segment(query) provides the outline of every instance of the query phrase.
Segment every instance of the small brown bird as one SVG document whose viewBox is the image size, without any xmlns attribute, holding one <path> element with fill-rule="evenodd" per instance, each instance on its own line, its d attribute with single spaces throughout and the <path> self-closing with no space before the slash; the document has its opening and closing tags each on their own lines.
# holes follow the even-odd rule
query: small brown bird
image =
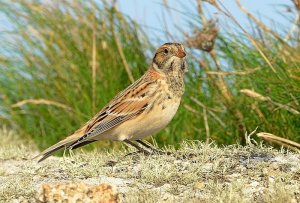
<svg viewBox="0 0 300 203">
<path fill-rule="evenodd" d="M 164 128 L 171 120 L 177 111 L 184 91 L 184 81 L 183 77 L 185 72 L 187 72 L 187 67 L 185 59 L 186 54 L 183 46 L 178 43 L 166 43 L 157 49 L 151 65 L 147 72 L 139 79 L 120 93 L 111 101 L 96 115 L 79 129 L 63 140 L 43 151 L 38 157 L 41 157 L 39 162 L 45 159 L 57 151 L 63 148 L 68 149 L 74 149 L 99 140 L 112 140 L 123 141 L 133 146 L 142 152 L 146 152 L 145 149 L 131 141 L 136 141 L 145 147 L 154 150 L 151 146 L 140 140 L 145 137 L 153 134 Z"/>
</svg>

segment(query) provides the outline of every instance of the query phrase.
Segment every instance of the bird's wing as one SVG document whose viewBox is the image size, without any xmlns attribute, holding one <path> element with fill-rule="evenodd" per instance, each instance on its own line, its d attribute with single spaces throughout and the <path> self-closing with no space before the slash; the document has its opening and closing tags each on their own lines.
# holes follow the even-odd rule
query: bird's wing
<svg viewBox="0 0 300 203">
<path fill-rule="evenodd" d="M 124 122 L 134 118 L 141 114 L 147 109 L 151 107 L 153 97 L 158 85 L 157 80 L 160 75 L 152 71 L 148 71 L 145 75 L 123 91 L 118 94 L 114 99 L 89 121 L 71 135 L 62 140 L 56 144 L 43 151 L 39 156 L 43 157 L 38 161 L 42 161 L 60 149 L 65 148 L 75 148 L 84 144 L 92 142 L 94 137 L 119 125 Z"/>
<path fill-rule="evenodd" d="M 95 136 L 100 134 L 120 124 L 137 116 L 145 111 L 150 105 L 152 97 L 151 99 L 150 95 L 154 93 L 157 85 L 154 81 L 150 80 L 146 81 L 142 80 L 138 81 L 128 88 L 119 94 L 105 107 L 93 118 L 86 124 L 85 134 L 87 134 L 87 138 Z"/>
<path fill-rule="evenodd" d="M 70 145 L 70 149 L 81 143 L 87 140 L 90 140 L 94 137 L 109 130 L 118 125 L 124 122 L 136 117 L 145 111 L 151 104 L 151 97 L 148 97 L 155 91 L 157 83 L 152 80 L 146 80 L 141 79 L 120 93 L 105 107 L 93 118 L 84 126 L 85 132 L 82 136 L 78 137 L 77 141 Z"/>
</svg>

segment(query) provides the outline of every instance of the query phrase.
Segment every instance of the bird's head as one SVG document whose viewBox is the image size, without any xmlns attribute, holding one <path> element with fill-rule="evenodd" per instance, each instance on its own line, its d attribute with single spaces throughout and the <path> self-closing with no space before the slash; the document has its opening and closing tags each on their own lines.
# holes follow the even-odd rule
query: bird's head
<svg viewBox="0 0 300 203">
<path fill-rule="evenodd" d="M 154 57 L 152 66 L 159 71 L 163 72 L 167 74 L 171 72 L 184 74 L 182 73 L 187 72 L 187 67 L 185 59 L 186 54 L 183 45 L 179 43 L 165 43 L 157 49 Z"/>
</svg>

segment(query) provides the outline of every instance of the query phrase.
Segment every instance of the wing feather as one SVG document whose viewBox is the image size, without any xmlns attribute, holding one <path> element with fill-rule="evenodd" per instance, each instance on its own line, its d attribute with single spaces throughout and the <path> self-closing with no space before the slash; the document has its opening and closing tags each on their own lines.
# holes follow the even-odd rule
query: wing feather
<svg viewBox="0 0 300 203">
<path fill-rule="evenodd" d="M 139 80 L 131 86 L 133 88 L 128 88 L 119 94 L 91 120 L 87 124 L 85 133 L 75 142 L 69 147 L 72 148 L 81 143 L 94 137 L 109 130 L 118 125 L 128 120 L 132 119 L 136 117 L 145 111 L 150 105 L 151 98 L 147 95 L 151 95 L 153 91 L 155 91 L 157 85 L 158 84 L 151 80 L 141 81 Z"/>
</svg>

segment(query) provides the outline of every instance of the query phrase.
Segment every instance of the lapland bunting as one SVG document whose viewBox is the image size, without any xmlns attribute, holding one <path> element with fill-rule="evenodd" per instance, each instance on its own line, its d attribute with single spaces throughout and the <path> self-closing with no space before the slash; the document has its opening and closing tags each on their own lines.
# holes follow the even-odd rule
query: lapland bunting
<svg viewBox="0 0 300 203">
<path fill-rule="evenodd" d="M 38 157 L 41 157 L 39 161 L 44 160 L 55 152 L 63 148 L 68 149 L 74 149 L 99 140 L 112 140 L 123 141 L 135 147 L 140 151 L 146 151 L 140 144 L 145 147 L 154 150 L 151 146 L 140 140 L 145 137 L 153 134 L 164 128 L 171 120 L 174 116 L 179 106 L 181 98 L 184 92 L 184 73 L 187 72 L 187 65 L 185 59 L 186 54 L 183 46 L 178 43 L 165 43 L 157 49 L 151 64 L 148 70 L 143 76 L 117 95 L 98 113 L 90 120 L 79 129 L 72 134 L 61 141 L 42 152 Z"/>
</svg>

